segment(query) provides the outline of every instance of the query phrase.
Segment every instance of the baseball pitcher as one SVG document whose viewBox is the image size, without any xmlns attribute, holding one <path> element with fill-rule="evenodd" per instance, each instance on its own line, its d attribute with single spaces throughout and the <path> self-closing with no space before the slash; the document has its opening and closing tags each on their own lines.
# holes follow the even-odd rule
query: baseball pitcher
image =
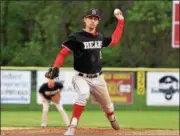
<svg viewBox="0 0 180 136">
<path fill-rule="evenodd" d="M 76 127 L 77 127 L 79 119 L 85 107 L 87 101 L 91 93 L 94 98 L 100 105 L 111 125 L 113 129 L 118 130 L 120 129 L 118 122 L 115 117 L 114 108 L 110 98 L 106 83 L 104 79 L 102 68 L 102 57 L 101 50 L 106 47 L 112 47 L 116 45 L 121 38 L 124 22 L 124 18 L 121 11 L 117 8 L 114 12 L 114 14 L 117 19 L 117 24 L 115 29 L 111 37 L 104 36 L 102 33 L 98 32 L 96 28 L 102 19 L 100 13 L 97 9 L 91 9 L 86 12 L 83 18 L 84 24 L 85 25 L 83 29 L 77 32 L 71 33 L 66 41 L 62 43 L 62 48 L 57 56 L 55 61 L 53 64 L 52 71 L 57 69 L 62 66 L 63 63 L 66 56 L 72 51 L 74 59 L 74 64 L 73 66 L 75 71 L 75 75 L 72 80 L 72 83 L 76 92 L 78 93 L 78 98 L 77 98 L 73 107 L 72 116 L 67 130 L 64 135 L 74 135 Z M 50 79 L 54 78 L 51 73 L 51 72 L 47 72 L 46 77 Z M 49 82 L 50 84 L 54 82 Z"/>
<path fill-rule="evenodd" d="M 61 96 L 60 94 L 63 88 L 63 87 L 62 83 L 58 82 L 53 82 L 49 84 L 50 80 L 49 82 L 43 84 L 41 86 L 39 89 L 39 94 L 42 100 L 43 109 L 42 110 L 42 116 L 41 127 L 44 128 L 47 126 L 47 120 L 49 108 L 49 103 L 51 102 L 55 105 L 57 109 L 60 113 L 62 117 L 62 118 L 67 126 L 69 125 L 69 120 L 68 116 L 65 111 L 62 104 L 60 102 Z"/>
</svg>

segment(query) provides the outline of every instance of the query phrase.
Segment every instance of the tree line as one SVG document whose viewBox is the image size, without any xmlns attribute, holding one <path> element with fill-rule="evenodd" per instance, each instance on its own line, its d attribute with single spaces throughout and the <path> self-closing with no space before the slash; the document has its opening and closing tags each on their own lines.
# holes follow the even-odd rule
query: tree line
<svg viewBox="0 0 180 136">
<path fill-rule="evenodd" d="M 102 14 L 102 19 L 99 25 L 99 30 L 110 37 L 114 30 L 117 22 L 115 17 L 113 15 L 113 11 L 116 7 L 121 9 L 125 18 L 124 30 L 121 41 L 113 48 L 106 48 L 102 50 L 103 60 L 103 66 L 108 67 L 160 67 L 175 68 L 179 67 L 179 49 L 174 49 L 171 47 L 172 15 L 172 1 L 48 1 L 44 0 L 40 1 L 1 1 L 1 66 L 49 66 L 52 64 L 61 48 L 61 44 L 71 32 L 80 30 L 83 26 L 82 20 L 85 13 L 89 8 L 98 8 Z M 71 55 L 69 55 L 64 62 L 64 66 L 72 66 L 73 60 Z"/>
</svg>

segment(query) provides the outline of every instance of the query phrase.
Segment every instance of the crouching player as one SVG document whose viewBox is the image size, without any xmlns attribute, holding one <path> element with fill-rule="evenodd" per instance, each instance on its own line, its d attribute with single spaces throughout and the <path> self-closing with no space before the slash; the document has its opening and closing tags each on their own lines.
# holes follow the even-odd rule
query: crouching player
<svg viewBox="0 0 180 136">
<path fill-rule="evenodd" d="M 50 84 L 48 83 L 50 82 L 46 83 L 45 83 L 40 86 L 39 90 L 39 94 L 42 99 L 42 103 L 43 107 L 42 112 L 42 116 L 41 127 L 44 128 L 47 126 L 47 121 L 49 108 L 49 104 L 52 102 L 56 107 L 57 109 L 60 113 L 64 122 L 68 127 L 69 123 L 69 119 L 68 116 L 63 107 L 63 106 L 60 101 L 61 97 L 61 92 L 63 88 L 63 84 L 60 82 L 53 82 Z"/>
</svg>

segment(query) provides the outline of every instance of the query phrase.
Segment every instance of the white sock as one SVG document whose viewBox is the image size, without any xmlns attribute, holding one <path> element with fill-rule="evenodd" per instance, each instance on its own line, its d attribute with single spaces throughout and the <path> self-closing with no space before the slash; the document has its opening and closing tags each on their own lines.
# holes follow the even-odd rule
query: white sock
<svg viewBox="0 0 180 136">
<path fill-rule="evenodd" d="M 78 121 L 77 118 L 73 117 L 71 121 L 71 125 L 76 126 L 77 126 Z"/>
</svg>

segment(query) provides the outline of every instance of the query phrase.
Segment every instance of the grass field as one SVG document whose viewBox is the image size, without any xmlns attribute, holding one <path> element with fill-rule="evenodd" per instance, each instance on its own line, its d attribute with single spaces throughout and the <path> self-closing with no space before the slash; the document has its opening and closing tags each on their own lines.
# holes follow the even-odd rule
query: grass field
<svg viewBox="0 0 180 136">
<path fill-rule="evenodd" d="M 153 129 L 161 129 L 178 130 L 179 128 L 179 112 L 177 111 L 116 111 L 116 115 L 119 122 L 120 122 L 121 128 L 139 128 L 144 129 L 142 128 Z M 41 116 L 41 112 L 35 111 L 16 111 L 18 112 L 10 111 L 2 111 L 1 114 L 1 127 L 40 127 Z M 89 127 L 93 128 L 102 127 L 107 128 L 105 127 L 110 127 L 110 125 L 104 115 L 103 112 L 99 111 L 85 111 L 82 115 L 81 119 L 79 122 L 79 127 Z M 52 127 L 56 127 L 60 126 L 61 127 L 65 127 L 63 122 L 59 113 L 55 111 L 51 111 L 49 112 L 48 121 L 48 126 Z M 68 112 L 69 118 L 72 112 Z"/>
</svg>

